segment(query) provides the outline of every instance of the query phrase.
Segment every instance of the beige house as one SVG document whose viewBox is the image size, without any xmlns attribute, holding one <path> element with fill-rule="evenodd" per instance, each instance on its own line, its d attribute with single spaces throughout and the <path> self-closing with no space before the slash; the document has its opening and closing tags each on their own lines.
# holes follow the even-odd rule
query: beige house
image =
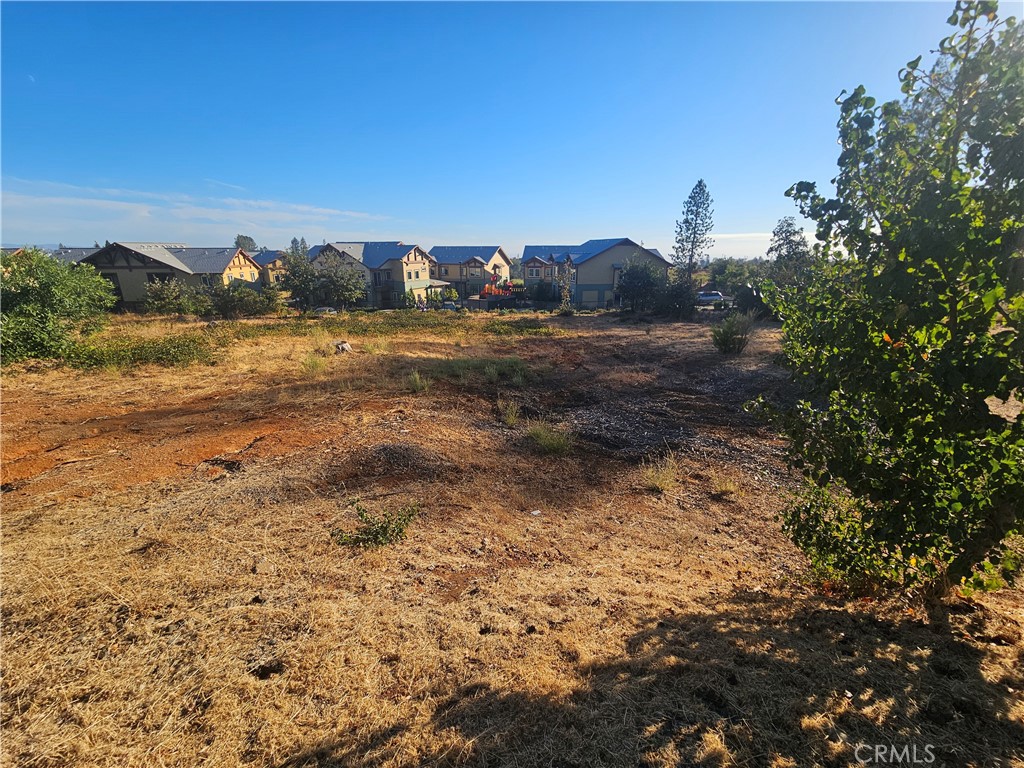
<svg viewBox="0 0 1024 768">
<path fill-rule="evenodd" d="M 510 278 L 511 263 L 501 246 L 435 246 L 428 251 L 434 263 L 431 266 L 431 278 L 447 282 L 458 291 L 461 299 L 479 294 L 485 284 L 504 283 Z"/>
<path fill-rule="evenodd" d="M 538 285 L 545 285 L 554 301 L 558 292 L 558 275 L 569 271 L 574 305 L 586 308 L 604 308 L 616 306 L 619 300 L 617 290 L 619 277 L 625 267 L 632 263 L 650 262 L 667 278 L 669 263 L 659 252 L 646 248 L 627 238 L 589 240 L 579 246 L 553 245 L 526 245 L 523 254 L 524 285 L 530 295 L 534 295 Z"/>
<path fill-rule="evenodd" d="M 146 287 L 149 283 L 177 279 L 185 283 L 198 286 L 227 285 L 239 280 L 254 285 L 258 283 L 262 268 L 248 253 L 238 248 L 195 248 L 179 243 L 116 242 L 97 250 L 80 261 L 92 265 L 113 284 L 120 303 L 128 307 L 139 307 L 146 299 Z"/>
<path fill-rule="evenodd" d="M 323 268 L 330 264 L 345 265 L 360 269 L 366 277 L 368 287 L 367 302 L 369 306 L 381 308 L 394 308 L 404 306 L 406 294 L 410 292 L 417 302 L 426 300 L 429 294 L 445 287 L 447 283 L 431 277 L 431 267 L 433 260 L 429 254 L 418 246 L 405 244 L 397 241 L 379 242 L 331 242 L 319 247 L 312 255 L 312 263 L 315 268 Z"/>
</svg>

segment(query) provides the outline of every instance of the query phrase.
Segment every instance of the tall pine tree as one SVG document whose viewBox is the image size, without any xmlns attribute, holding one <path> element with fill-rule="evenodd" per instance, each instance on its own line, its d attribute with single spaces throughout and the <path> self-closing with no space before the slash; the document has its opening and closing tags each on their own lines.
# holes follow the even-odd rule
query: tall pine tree
<svg viewBox="0 0 1024 768">
<path fill-rule="evenodd" d="M 710 236 L 713 226 L 713 201 L 703 179 L 699 179 L 688 197 L 683 210 L 683 219 L 676 222 L 676 242 L 673 252 L 673 259 L 677 267 L 685 268 L 688 281 L 692 280 L 693 266 L 708 254 L 715 241 Z"/>
</svg>

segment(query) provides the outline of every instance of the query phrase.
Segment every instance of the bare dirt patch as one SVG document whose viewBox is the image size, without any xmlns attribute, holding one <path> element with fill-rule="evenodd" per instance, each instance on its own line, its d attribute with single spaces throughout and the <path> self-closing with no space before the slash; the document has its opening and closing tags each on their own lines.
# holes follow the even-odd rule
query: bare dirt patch
<svg viewBox="0 0 1024 768">
<path fill-rule="evenodd" d="M 519 337 L 483 332 L 484 318 L 451 333 L 408 332 L 387 340 L 353 337 L 354 354 L 330 357 L 322 374 L 302 373 L 301 362 L 320 341 L 287 334 L 240 341 L 216 367 L 114 374 L 43 371 L 4 376 L 3 764 L 15 765 L 244 765 L 277 766 L 465 765 L 652 766 L 700 765 L 853 766 L 858 743 L 932 744 L 939 765 L 1024 765 L 1024 598 L 1019 588 L 952 604 L 946 623 L 934 623 L 907 604 L 825 594 L 807 581 L 804 560 L 782 536 L 774 519 L 793 480 L 782 462 L 783 444 L 741 408 L 762 391 L 786 395 L 786 374 L 772 364 L 778 332 L 765 328 L 742 357 L 725 359 L 712 350 L 706 326 L 678 323 L 638 325 L 608 317 L 540 318 L 534 323 L 558 333 Z M 338 547 L 330 532 L 355 524 L 354 503 L 377 512 L 416 503 L 420 511 L 405 541 L 374 551 Z M 521 403 L 524 418 L 543 419 L 578 436 L 567 456 L 541 457 L 498 415 L 498 398 Z M 678 458 L 678 480 L 666 494 L 645 491 L 640 472 L 669 449 Z M 406 377 L 415 368 L 434 380 L 426 391 L 411 392 Z M 503 359 L 524 360 L 529 376 Z"/>
</svg>

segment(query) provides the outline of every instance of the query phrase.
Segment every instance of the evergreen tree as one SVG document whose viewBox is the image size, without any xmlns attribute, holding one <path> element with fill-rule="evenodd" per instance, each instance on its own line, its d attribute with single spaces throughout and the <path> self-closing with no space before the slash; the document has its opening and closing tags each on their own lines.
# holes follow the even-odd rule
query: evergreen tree
<svg viewBox="0 0 1024 768">
<path fill-rule="evenodd" d="M 692 280 L 693 267 L 707 256 L 715 241 L 709 236 L 713 228 L 713 201 L 703 179 L 699 179 L 687 199 L 682 213 L 684 217 L 676 222 L 676 238 L 673 253 L 673 260 L 678 267 L 685 268 L 687 279 Z"/>
</svg>

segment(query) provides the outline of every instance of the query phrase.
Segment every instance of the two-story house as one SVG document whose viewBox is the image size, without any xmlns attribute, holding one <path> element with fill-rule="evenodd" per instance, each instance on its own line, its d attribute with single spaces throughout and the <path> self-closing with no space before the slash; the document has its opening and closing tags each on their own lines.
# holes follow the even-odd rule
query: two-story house
<svg viewBox="0 0 1024 768">
<path fill-rule="evenodd" d="M 648 262 L 654 265 L 667 278 L 669 263 L 658 251 L 646 248 L 627 238 L 590 240 L 578 246 L 554 245 L 528 245 L 524 247 L 523 256 L 524 284 L 529 295 L 535 295 L 538 284 L 549 288 L 552 300 L 558 300 L 558 276 L 568 271 L 574 305 L 587 308 L 613 307 L 618 300 L 617 291 L 618 280 L 623 269 L 630 263 Z M 542 288 L 541 293 L 549 292 Z"/>
<path fill-rule="evenodd" d="M 447 286 L 447 282 L 432 278 L 430 269 L 433 262 L 429 254 L 417 245 L 410 245 L 395 241 L 376 242 L 333 242 L 320 246 L 313 260 L 314 267 L 324 268 L 329 263 L 346 264 L 363 271 L 368 285 L 367 305 L 380 308 L 395 308 L 404 306 L 406 294 L 411 294 L 415 301 L 425 301 L 430 293 Z"/>
<path fill-rule="evenodd" d="M 460 298 L 464 299 L 480 293 L 484 285 L 490 283 L 503 283 L 510 278 L 511 262 L 501 246 L 437 246 L 431 247 L 429 253 L 435 263 L 431 267 L 431 276 L 436 279 L 447 282 L 458 291 Z"/>
</svg>

